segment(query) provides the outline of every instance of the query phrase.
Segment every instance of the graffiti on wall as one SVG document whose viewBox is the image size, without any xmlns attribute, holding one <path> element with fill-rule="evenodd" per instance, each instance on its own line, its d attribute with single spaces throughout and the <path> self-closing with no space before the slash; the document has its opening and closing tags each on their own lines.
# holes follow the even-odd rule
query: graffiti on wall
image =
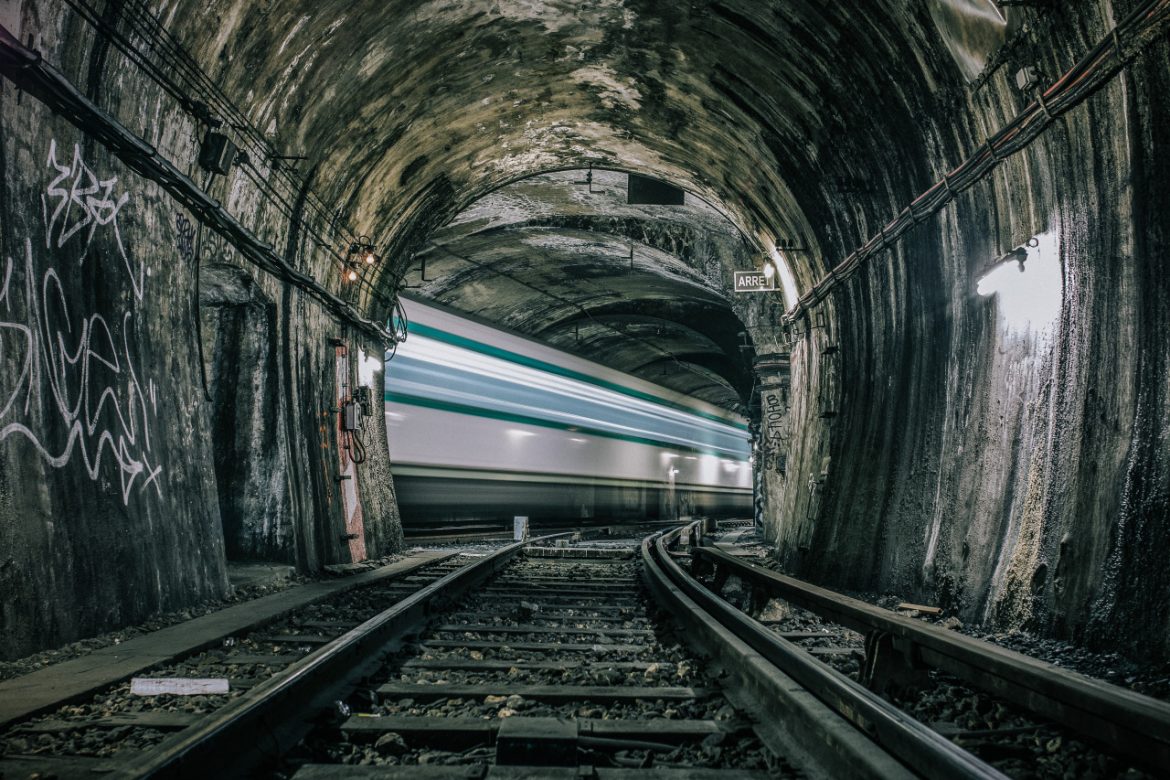
<svg viewBox="0 0 1170 780">
<path fill-rule="evenodd" d="M 145 264 L 126 249 L 118 218 L 131 201 L 130 193 L 120 190 L 118 177 L 98 174 L 84 160 L 79 146 L 74 145 L 71 157 L 61 158 L 56 141 L 50 141 L 46 163 L 49 181 L 41 198 L 44 248 L 27 236 L 17 243 L 22 248 L 18 256 L 5 256 L 0 264 L 0 365 L 9 367 L 0 380 L 0 445 L 27 448 L 54 470 L 77 464 L 91 480 L 104 484 L 116 476 L 123 504 L 128 504 L 132 495 L 150 490 L 162 497 L 162 466 L 151 449 L 152 427 L 158 415 L 158 384 L 136 364 L 137 349 L 132 341 L 148 274 Z M 101 263 L 103 280 L 109 267 L 127 284 L 133 296 L 122 309 L 115 303 L 82 305 L 78 299 L 93 299 L 93 275 L 81 276 L 87 263 Z"/>
<path fill-rule="evenodd" d="M 195 250 L 195 228 L 187 217 L 182 214 L 178 214 L 175 221 L 176 233 L 176 247 L 179 251 L 181 257 L 186 261 L 190 262 L 194 258 Z"/>
<path fill-rule="evenodd" d="M 766 470 L 785 476 L 787 469 L 787 455 L 790 427 L 788 389 L 787 384 L 761 390 L 761 408 L 763 439 L 763 450 L 764 466 Z"/>
<path fill-rule="evenodd" d="M 57 174 L 42 196 L 42 209 L 44 214 L 46 249 L 63 249 L 73 240 L 79 238 L 83 243 L 80 256 L 83 263 L 90 245 L 99 228 L 110 229 L 120 258 L 127 271 L 136 299 L 141 301 L 145 279 L 145 264 L 131 260 L 123 244 L 117 220 L 120 212 L 129 200 L 129 194 L 124 192 L 117 194 L 118 177 L 102 179 L 90 169 L 82 159 L 80 145 L 74 144 L 72 158 L 68 166 L 59 163 L 56 141 L 52 140 L 49 148 L 48 165 Z"/>
</svg>

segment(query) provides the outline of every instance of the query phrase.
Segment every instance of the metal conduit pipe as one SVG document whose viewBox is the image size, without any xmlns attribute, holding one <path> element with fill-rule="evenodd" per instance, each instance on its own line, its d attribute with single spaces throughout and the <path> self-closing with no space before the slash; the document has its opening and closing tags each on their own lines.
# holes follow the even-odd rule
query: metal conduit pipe
<svg viewBox="0 0 1170 780">
<path fill-rule="evenodd" d="M 1077 106 L 1110 80 L 1147 46 L 1170 30 L 1170 0 L 1145 0 L 1066 73 L 1033 101 L 1008 124 L 990 137 L 977 153 L 964 161 L 917 198 L 866 242 L 818 280 L 781 319 L 782 324 L 791 325 L 824 299 L 841 283 L 851 277 L 880 251 L 890 246 L 918 224 L 941 210 L 963 192 L 986 177 L 1006 158 L 1026 148 L 1061 116 Z"/>
<path fill-rule="evenodd" d="M 313 277 L 297 270 L 282 256 L 247 228 L 152 146 L 91 101 L 57 69 L 43 60 L 39 52 L 26 48 L 4 27 L 0 25 L 0 72 L 17 86 L 42 102 L 52 110 L 94 138 L 135 172 L 157 183 L 180 203 L 192 212 L 200 222 L 233 244 L 245 258 L 264 271 L 307 293 L 338 319 L 375 338 L 385 347 L 397 342 L 395 336 L 381 324 L 362 317 L 354 307 L 330 292 Z"/>
</svg>

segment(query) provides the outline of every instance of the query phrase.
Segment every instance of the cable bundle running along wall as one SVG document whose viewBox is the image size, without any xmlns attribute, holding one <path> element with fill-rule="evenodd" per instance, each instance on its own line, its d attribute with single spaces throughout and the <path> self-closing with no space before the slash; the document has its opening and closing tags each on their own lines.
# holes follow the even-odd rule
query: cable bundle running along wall
<svg viewBox="0 0 1170 780">
<path fill-rule="evenodd" d="M 207 226 L 232 243 L 243 256 L 265 271 L 306 292 L 336 317 L 389 345 L 392 335 L 378 323 L 364 318 L 350 305 L 327 290 L 312 277 L 296 269 L 281 255 L 242 224 L 155 149 L 91 101 L 57 70 L 43 61 L 39 53 L 26 48 L 0 25 L 0 73 L 103 145 L 132 170 L 154 181 Z"/>
<path fill-rule="evenodd" d="M 1118 73 L 1133 57 L 1170 30 L 1170 0 L 1145 0 L 1057 81 L 1045 90 L 1036 94 L 1036 98 L 1007 125 L 990 137 L 978 152 L 963 162 L 917 198 L 894 219 L 880 228 L 879 232 L 819 279 L 782 319 L 783 324 L 790 324 L 806 315 L 811 308 L 823 300 L 841 283 L 851 277 L 880 251 L 890 246 L 919 223 L 939 212 L 960 193 L 982 180 L 1002 161 L 1025 148 L 1059 117 L 1081 103 Z"/>
<path fill-rule="evenodd" d="M 116 17 L 105 16 L 89 0 L 65 0 L 66 5 L 139 68 L 186 112 L 206 127 L 219 120 L 235 131 L 234 138 L 249 162 L 239 169 L 268 203 L 290 223 L 298 219 L 308 237 L 328 255 L 338 271 L 345 267 L 345 259 L 338 247 L 349 246 L 357 237 L 341 226 L 336 212 L 332 213 L 303 180 L 282 165 L 270 165 L 265 172 L 259 162 L 280 159 L 271 143 L 243 112 L 203 70 L 172 33 L 166 30 L 142 0 L 124 0 Z M 384 293 L 363 275 L 355 284 L 373 301 L 392 310 L 397 297 Z M 302 213 L 297 217 L 298 205 Z"/>
</svg>

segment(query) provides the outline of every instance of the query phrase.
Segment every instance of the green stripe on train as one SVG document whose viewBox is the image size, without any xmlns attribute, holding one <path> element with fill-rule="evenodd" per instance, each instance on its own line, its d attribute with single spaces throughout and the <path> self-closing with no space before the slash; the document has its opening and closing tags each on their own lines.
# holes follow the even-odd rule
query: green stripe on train
<svg viewBox="0 0 1170 780">
<path fill-rule="evenodd" d="M 724 454 L 712 449 L 702 449 L 649 438 L 626 435 L 582 426 L 570 425 L 528 416 L 409 395 L 387 392 L 383 395 L 385 401 L 469 415 L 473 416 L 584 434 L 692 453 L 718 457 L 743 459 L 737 453 Z"/>
<path fill-rule="evenodd" d="M 486 344 L 430 326 L 412 322 L 408 322 L 408 332 L 414 333 L 496 358 L 610 390 L 632 397 L 684 411 L 746 432 L 748 428 L 746 424 L 732 421 L 714 414 L 693 409 L 682 404 L 580 372 Z"/>
<path fill-rule="evenodd" d="M 398 463 L 392 469 L 395 478 L 412 477 L 457 480 L 520 482 L 531 484 L 563 485 L 568 484 L 608 487 L 628 487 L 661 489 L 669 483 L 663 481 L 637 480 L 606 477 L 583 477 L 554 473 L 503 471 L 470 468 Z M 751 497 L 752 488 L 712 486 L 699 483 L 676 482 L 674 488 L 691 492 L 703 492 Z"/>
</svg>

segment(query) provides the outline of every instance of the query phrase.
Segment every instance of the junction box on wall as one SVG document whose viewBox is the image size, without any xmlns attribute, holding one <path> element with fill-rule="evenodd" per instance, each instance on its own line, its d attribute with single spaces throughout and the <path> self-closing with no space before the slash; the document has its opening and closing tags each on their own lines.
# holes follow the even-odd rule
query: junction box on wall
<svg viewBox="0 0 1170 780">
<path fill-rule="evenodd" d="M 353 396 L 360 408 L 361 415 L 365 416 L 369 416 L 373 414 L 373 392 L 371 387 L 365 385 L 361 385 L 356 388 Z"/>
<path fill-rule="evenodd" d="M 361 427 L 361 422 L 362 410 L 358 401 L 352 399 L 343 402 L 342 409 L 342 429 L 348 432 L 359 431 Z"/>
</svg>

